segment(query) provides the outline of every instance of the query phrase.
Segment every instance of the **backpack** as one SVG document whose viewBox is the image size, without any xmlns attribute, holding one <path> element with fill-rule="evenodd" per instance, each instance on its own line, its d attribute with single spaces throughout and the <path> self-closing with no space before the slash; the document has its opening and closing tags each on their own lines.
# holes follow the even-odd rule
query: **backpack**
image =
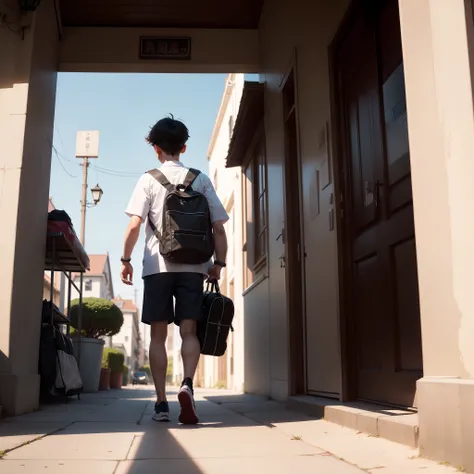
<svg viewBox="0 0 474 474">
<path fill-rule="evenodd" d="M 214 253 L 214 246 L 209 206 L 206 196 L 192 189 L 192 184 L 201 171 L 190 168 L 183 184 L 172 185 L 161 171 L 155 169 L 147 172 L 167 189 L 167 193 L 164 200 L 161 233 L 156 227 L 148 215 L 148 223 L 159 242 L 159 250 L 162 257 L 171 262 L 185 264 L 200 264 L 208 262 Z"/>
</svg>

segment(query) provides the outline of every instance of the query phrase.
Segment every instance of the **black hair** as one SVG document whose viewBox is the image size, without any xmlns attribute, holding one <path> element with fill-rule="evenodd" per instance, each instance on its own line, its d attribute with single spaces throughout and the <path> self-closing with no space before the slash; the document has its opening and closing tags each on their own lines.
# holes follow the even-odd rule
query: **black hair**
<svg viewBox="0 0 474 474">
<path fill-rule="evenodd" d="M 150 145 L 155 145 L 162 149 L 167 154 L 174 156 L 179 154 L 189 138 L 189 133 L 188 129 L 183 122 L 174 119 L 173 115 L 171 113 L 170 116 L 160 120 L 152 127 L 146 139 Z"/>
</svg>

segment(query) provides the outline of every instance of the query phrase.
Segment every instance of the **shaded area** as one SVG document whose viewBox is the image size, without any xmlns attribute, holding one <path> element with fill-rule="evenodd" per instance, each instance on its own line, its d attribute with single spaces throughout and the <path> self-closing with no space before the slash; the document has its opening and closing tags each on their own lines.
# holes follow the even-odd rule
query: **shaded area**
<svg viewBox="0 0 474 474">
<path fill-rule="evenodd" d="M 36 474 L 45 470 L 50 474 L 64 473 L 73 474 L 148 474 L 156 471 L 171 474 L 222 474 L 256 473 L 271 470 L 272 474 L 302 473 L 359 474 L 366 471 L 374 474 L 417 473 L 422 468 L 431 474 L 452 474 L 455 469 L 417 458 L 416 450 L 330 423 L 288 410 L 283 404 L 261 396 L 236 394 L 226 391 L 198 389 L 196 393 L 197 407 L 202 422 L 196 426 L 182 426 L 177 423 L 179 409 L 176 390 L 169 391 L 169 397 L 172 423 L 157 423 L 151 420 L 154 407 L 153 392 L 149 386 L 86 395 L 81 401 L 73 400 L 67 404 L 47 406 L 35 413 L 4 420 L 0 425 L 0 440 L 9 450 L 0 462 L 0 474 Z"/>
</svg>

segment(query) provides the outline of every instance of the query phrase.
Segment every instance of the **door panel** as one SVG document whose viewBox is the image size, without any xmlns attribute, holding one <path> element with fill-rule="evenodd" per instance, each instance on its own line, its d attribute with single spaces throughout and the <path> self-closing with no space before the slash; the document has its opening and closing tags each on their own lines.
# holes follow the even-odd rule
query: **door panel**
<svg viewBox="0 0 474 474">
<path fill-rule="evenodd" d="M 344 172 L 348 177 L 345 193 L 346 198 L 345 231 L 349 241 L 352 295 L 348 316 L 354 322 L 357 360 L 357 392 L 359 398 L 399 405 L 410 406 L 414 404 L 416 381 L 422 374 L 421 337 L 419 313 L 415 240 L 402 54 L 397 0 L 363 0 L 354 12 L 337 53 L 338 87 L 342 138 L 345 143 L 343 161 Z"/>
</svg>

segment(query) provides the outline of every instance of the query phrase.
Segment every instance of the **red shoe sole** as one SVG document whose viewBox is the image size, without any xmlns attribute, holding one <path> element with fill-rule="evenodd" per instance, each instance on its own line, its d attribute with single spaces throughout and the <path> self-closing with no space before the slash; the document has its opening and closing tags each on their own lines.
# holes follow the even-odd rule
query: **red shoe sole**
<svg viewBox="0 0 474 474">
<path fill-rule="evenodd" d="M 185 391 L 181 391 L 178 395 L 178 400 L 181 406 L 181 410 L 179 418 L 179 422 L 183 424 L 197 424 L 199 421 L 194 409 L 191 397 Z"/>
</svg>

